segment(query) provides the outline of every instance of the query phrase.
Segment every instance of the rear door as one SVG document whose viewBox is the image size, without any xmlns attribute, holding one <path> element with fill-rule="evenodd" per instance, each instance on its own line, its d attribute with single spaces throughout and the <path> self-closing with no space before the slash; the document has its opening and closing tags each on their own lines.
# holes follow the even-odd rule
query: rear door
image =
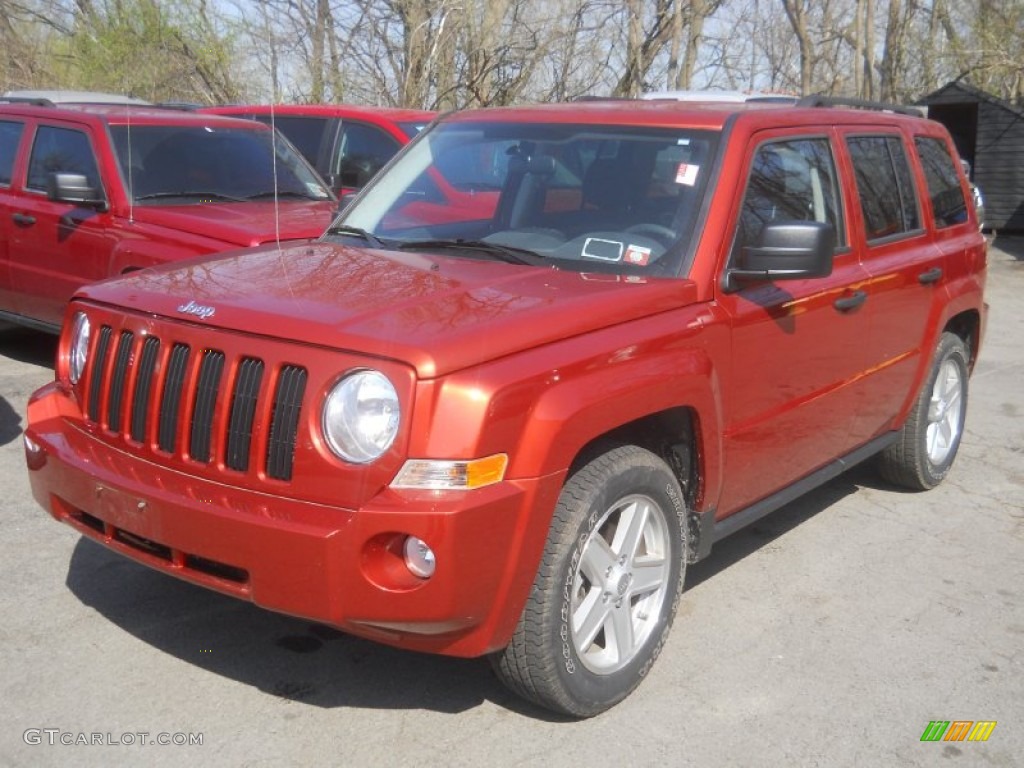
<svg viewBox="0 0 1024 768">
<path fill-rule="evenodd" d="M 911 159 L 914 148 L 910 135 L 896 128 L 847 135 L 844 139 L 857 184 L 857 213 L 863 222 L 862 237 L 855 238 L 854 245 L 870 278 L 865 285 L 871 317 L 869 374 L 869 393 L 858 413 L 862 429 L 873 435 L 886 431 L 915 394 L 915 380 L 921 367 L 927 364 L 932 344 L 924 342 L 928 328 L 937 324 L 942 302 L 939 294 L 947 277 L 945 258 L 926 222 L 924 205 Z M 968 218 L 957 180 L 957 191 L 961 196 L 959 213 L 948 211 L 943 216 Z M 932 167 L 937 158 L 929 154 Z M 956 180 L 956 168 L 949 168 Z"/>
<path fill-rule="evenodd" d="M 10 241 L 10 276 L 19 314 L 50 325 L 60 326 L 66 302 L 80 286 L 109 276 L 109 258 L 114 242 L 111 228 L 115 217 L 98 207 L 49 200 L 47 190 L 52 173 L 64 172 L 84 175 L 89 185 L 104 191 L 94 140 L 88 125 L 73 123 L 41 121 L 36 125 L 31 141 L 24 190 L 15 203 L 14 216 L 19 217 Z"/>
<path fill-rule="evenodd" d="M 838 236 L 831 276 L 811 279 L 744 282 L 738 291 L 721 293 L 718 301 L 731 320 L 733 371 L 723 381 L 723 400 L 728 418 L 723 436 L 725 482 L 719 504 L 719 518 L 731 514 L 787 486 L 863 442 L 865 436 L 856 429 L 856 412 L 864 394 L 860 376 L 866 361 L 867 318 L 862 308 L 865 274 L 856 253 L 849 245 L 843 199 L 850 191 L 840 189 L 833 134 L 803 136 L 789 132 L 775 132 L 761 137 L 748 162 L 748 182 L 736 224 L 730 259 L 734 261 L 743 245 L 755 245 L 765 224 L 786 221 L 815 221 L 832 223 Z"/>
</svg>

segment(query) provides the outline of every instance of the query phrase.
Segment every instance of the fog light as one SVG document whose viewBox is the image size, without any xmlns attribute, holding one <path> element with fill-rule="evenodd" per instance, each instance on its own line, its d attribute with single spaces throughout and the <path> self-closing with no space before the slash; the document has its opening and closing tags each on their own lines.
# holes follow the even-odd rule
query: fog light
<svg viewBox="0 0 1024 768">
<path fill-rule="evenodd" d="M 41 446 L 33 440 L 26 434 L 23 435 L 24 444 L 26 451 L 32 454 L 40 453 L 41 449 Z"/>
<path fill-rule="evenodd" d="M 426 543 L 417 537 L 411 536 L 404 541 L 404 557 L 406 566 L 410 572 L 419 577 L 425 579 L 429 578 L 434 574 L 436 566 L 434 553 Z"/>
</svg>

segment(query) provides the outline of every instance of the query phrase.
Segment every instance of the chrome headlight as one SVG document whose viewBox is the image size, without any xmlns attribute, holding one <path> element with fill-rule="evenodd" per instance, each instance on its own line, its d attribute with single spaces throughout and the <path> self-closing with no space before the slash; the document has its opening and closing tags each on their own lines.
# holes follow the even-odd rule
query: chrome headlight
<svg viewBox="0 0 1024 768">
<path fill-rule="evenodd" d="M 69 358 L 68 373 L 72 384 L 77 384 L 85 368 L 87 359 L 91 329 L 90 321 L 84 312 L 77 312 L 74 317 L 69 350 Z"/>
<path fill-rule="evenodd" d="M 398 432 L 400 417 L 400 407 L 397 392 L 389 379 L 379 371 L 364 369 L 346 375 L 332 388 L 324 404 L 322 426 L 324 435 L 332 451 L 346 461 L 361 464 L 374 461 L 390 448 Z"/>
</svg>

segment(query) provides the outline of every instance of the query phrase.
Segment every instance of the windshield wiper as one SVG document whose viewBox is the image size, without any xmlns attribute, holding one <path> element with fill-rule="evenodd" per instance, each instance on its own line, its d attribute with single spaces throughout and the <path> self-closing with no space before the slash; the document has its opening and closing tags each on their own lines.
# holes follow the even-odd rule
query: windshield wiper
<svg viewBox="0 0 1024 768">
<path fill-rule="evenodd" d="M 343 224 L 337 224 L 329 227 L 325 234 L 332 235 L 340 235 L 357 237 L 369 243 L 376 248 L 386 248 L 390 245 L 367 230 L 361 228 Z"/>
<path fill-rule="evenodd" d="M 472 250 L 488 254 L 508 263 L 534 266 L 545 265 L 546 260 L 535 252 L 527 249 L 497 244 L 481 240 L 457 239 L 414 240 L 397 243 L 395 247 L 404 250 L 424 249 L 428 250 L 439 249 L 451 249 Z"/>
<path fill-rule="evenodd" d="M 319 198 L 310 194 L 294 191 L 278 191 L 276 192 L 271 190 L 248 195 L 244 199 L 252 200 L 277 197 L 278 198 L 322 199 L 327 200 L 326 196 Z"/>
<path fill-rule="evenodd" d="M 139 195 L 134 198 L 136 202 L 146 200 L 169 198 L 203 198 L 234 202 L 245 202 L 245 199 L 232 196 L 217 192 L 196 190 L 185 190 L 181 191 L 165 191 Z"/>
</svg>

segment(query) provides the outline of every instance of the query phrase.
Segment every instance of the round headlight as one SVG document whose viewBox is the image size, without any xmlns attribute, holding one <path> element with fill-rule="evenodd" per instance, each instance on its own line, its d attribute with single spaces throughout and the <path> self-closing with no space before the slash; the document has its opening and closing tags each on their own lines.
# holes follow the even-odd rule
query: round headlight
<svg viewBox="0 0 1024 768">
<path fill-rule="evenodd" d="M 79 312 L 74 316 L 69 353 L 69 376 L 72 384 L 77 384 L 85 368 L 88 352 L 91 328 L 90 322 L 85 313 Z"/>
<path fill-rule="evenodd" d="M 360 370 L 347 375 L 332 388 L 325 402 L 323 414 L 323 432 L 329 446 L 340 458 L 353 463 L 366 463 L 374 461 L 390 448 L 398 431 L 400 415 L 400 409 L 397 392 L 388 378 L 376 370 Z"/>
</svg>

